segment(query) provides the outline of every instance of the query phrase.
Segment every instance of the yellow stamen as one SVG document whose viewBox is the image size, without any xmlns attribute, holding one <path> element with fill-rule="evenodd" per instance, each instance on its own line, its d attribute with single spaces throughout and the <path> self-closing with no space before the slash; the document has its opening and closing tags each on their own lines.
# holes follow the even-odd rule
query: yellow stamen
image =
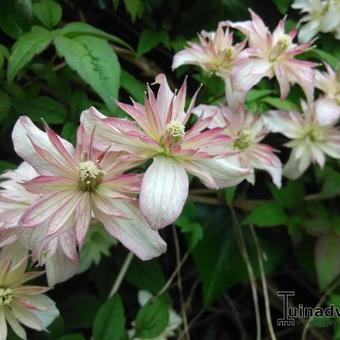
<svg viewBox="0 0 340 340">
<path fill-rule="evenodd" d="M 0 306 L 7 305 L 12 301 L 13 297 L 13 293 L 11 289 L 9 288 L 0 288 Z"/>
<path fill-rule="evenodd" d="M 78 169 L 79 171 L 79 189 L 83 191 L 89 191 L 89 192 L 93 191 L 97 188 L 101 181 L 102 177 L 105 173 L 92 161 L 87 161 L 79 163 Z"/>
</svg>

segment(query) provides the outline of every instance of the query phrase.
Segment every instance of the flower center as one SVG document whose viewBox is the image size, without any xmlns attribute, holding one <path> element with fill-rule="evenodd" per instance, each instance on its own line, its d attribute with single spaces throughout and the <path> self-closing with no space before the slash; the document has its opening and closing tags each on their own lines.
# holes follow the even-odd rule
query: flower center
<svg viewBox="0 0 340 340">
<path fill-rule="evenodd" d="M 185 134 L 185 128 L 183 124 L 181 122 L 177 121 L 173 121 L 166 125 L 166 133 L 176 142 L 177 142 L 183 138 Z"/>
<path fill-rule="evenodd" d="M 93 161 L 87 161 L 83 162 L 80 162 L 78 167 L 79 173 L 79 189 L 83 191 L 87 191 L 91 192 L 95 190 L 97 188 L 101 181 L 102 177 L 104 173 Z"/>
<path fill-rule="evenodd" d="M 238 138 L 234 141 L 233 145 L 235 149 L 242 150 L 244 150 L 250 146 L 251 142 L 251 135 L 249 131 L 246 130 L 242 132 L 241 133 Z"/>
<path fill-rule="evenodd" d="M 11 289 L 9 288 L 0 288 L 0 306 L 7 305 L 12 301 L 13 297 L 13 293 Z"/>
<path fill-rule="evenodd" d="M 291 47 L 292 43 L 292 38 L 288 35 L 284 34 L 283 36 L 279 38 L 279 39 L 273 48 L 270 54 L 270 59 L 271 61 L 275 61 L 279 56 L 285 52 Z"/>
<path fill-rule="evenodd" d="M 316 127 L 312 127 L 306 134 L 305 137 L 310 139 L 310 141 L 315 142 L 321 142 L 323 141 L 325 136 L 322 130 Z"/>
<path fill-rule="evenodd" d="M 233 46 L 227 46 L 223 51 L 219 51 L 219 53 L 216 57 L 216 59 L 214 63 L 214 67 L 216 71 L 220 70 L 222 68 L 227 69 L 231 67 L 232 66 L 232 62 L 235 54 L 235 50 Z"/>
</svg>

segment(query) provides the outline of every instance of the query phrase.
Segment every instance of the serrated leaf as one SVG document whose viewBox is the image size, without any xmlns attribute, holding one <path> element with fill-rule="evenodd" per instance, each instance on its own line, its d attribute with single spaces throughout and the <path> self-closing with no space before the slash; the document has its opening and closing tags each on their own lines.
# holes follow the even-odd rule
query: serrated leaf
<svg viewBox="0 0 340 340">
<path fill-rule="evenodd" d="M 19 38 L 13 47 L 13 51 L 9 58 L 9 62 L 7 74 L 8 81 L 12 82 L 20 70 L 25 66 L 32 60 L 34 56 L 41 53 L 48 47 L 51 42 L 53 38 L 52 34 L 44 28 L 39 26 L 34 26 L 30 32 L 26 33 Z"/>
<path fill-rule="evenodd" d="M 34 121 L 40 123 L 42 118 L 49 124 L 60 124 L 64 123 L 67 117 L 67 112 L 64 106 L 53 98 L 44 96 L 34 98 L 30 99 L 14 100 L 13 105 L 16 110 L 19 114 L 23 114 L 27 115 Z"/>
<path fill-rule="evenodd" d="M 260 226 L 273 226 L 278 225 L 285 224 L 287 220 L 287 217 L 282 207 L 278 203 L 274 202 L 267 202 L 259 205 L 254 208 L 246 218 L 244 221 L 244 224 L 252 224 Z"/>
<path fill-rule="evenodd" d="M 33 11 L 34 15 L 38 18 L 40 22 L 48 28 L 51 29 L 59 23 L 61 19 L 62 15 L 62 9 L 60 5 L 56 2 L 52 0 L 41 0 L 38 2 L 33 4 Z"/>
<path fill-rule="evenodd" d="M 340 250 L 340 238 L 332 233 L 326 235 L 319 238 L 316 244 L 315 249 L 315 262 L 319 285 L 321 290 L 324 291 L 340 273 L 339 248 Z"/>
<path fill-rule="evenodd" d="M 107 300 L 100 308 L 96 316 L 93 328 L 93 336 L 94 340 L 121 340 L 121 339 L 125 332 L 125 321 L 124 308 L 121 299 L 117 294 Z"/>
<path fill-rule="evenodd" d="M 92 88 L 103 100 L 111 112 L 114 110 L 115 105 L 114 101 L 117 97 L 118 93 L 120 77 L 120 66 L 116 54 L 108 43 L 104 40 L 96 37 L 88 36 L 78 36 L 73 39 L 60 36 L 55 38 L 55 44 L 59 55 L 64 57 L 69 67 L 75 71 L 85 82 L 89 84 Z"/>
<path fill-rule="evenodd" d="M 135 327 L 136 337 L 144 339 L 155 338 L 163 332 L 167 326 L 169 322 L 169 307 L 167 303 L 162 299 L 158 299 L 154 302 L 149 302 L 142 307 L 139 311 L 136 318 L 135 323 Z"/>
<path fill-rule="evenodd" d="M 59 33 L 64 36 L 68 38 L 72 38 L 84 35 L 89 36 L 93 36 L 105 39 L 115 44 L 120 45 L 127 48 L 132 51 L 133 51 L 132 47 L 127 43 L 120 38 L 114 35 L 107 33 L 106 32 L 86 23 L 80 22 L 73 22 L 67 24 L 61 29 Z"/>
</svg>

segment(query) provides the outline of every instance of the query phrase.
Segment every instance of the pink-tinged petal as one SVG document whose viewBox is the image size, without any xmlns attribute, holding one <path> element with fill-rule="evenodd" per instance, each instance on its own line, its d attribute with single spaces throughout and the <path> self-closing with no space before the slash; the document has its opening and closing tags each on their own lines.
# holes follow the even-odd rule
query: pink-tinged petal
<svg viewBox="0 0 340 340">
<path fill-rule="evenodd" d="M 140 199 L 140 204 L 141 210 L 147 220 L 154 229 L 160 229 L 174 222 L 180 215 L 188 195 L 188 177 L 185 170 L 182 165 L 173 159 L 161 156 L 156 156 L 152 164 L 147 170 L 144 176 L 141 188 Z"/>
<path fill-rule="evenodd" d="M 281 99 L 285 99 L 287 96 L 289 92 L 290 88 L 289 82 L 285 73 L 285 70 L 278 65 L 276 64 L 274 67 L 275 71 L 274 72 L 279 84 L 281 96 Z"/>
<path fill-rule="evenodd" d="M 12 311 L 17 319 L 23 324 L 28 327 L 37 330 L 42 330 L 44 327 L 41 322 L 35 314 L 25 309 L 19 305 L 12 302 L 11 307 Z"/>
<path fill-rule="evenodd" d="M 251 174 L 251 170 L 247 168 L 243 168 L 238 165 L 233 156 L 228 158 L 218 159 L 215 158 L 196 161 L 191 162 L 201 173 L 194 171 L 192 167 L 186 167 L 186 169 L 201 180 L 203 184 L 212 189 L 219 189 L 234 186 L 242 182 L 245 178 Z M 213 182 L 208 179 L 212 178 Z"/>
<path fill-rule="evenodd" d="M 169 86 L 165 75 L 163 74 L 158 74 L 155 78 L 155 83 L 159 84 L 160 86 L 157 95 L 157 107 L 159 114 L 159 116 L 163 126 L 165 126 L 167 117 L 167 114 L 169 110 L 171 102 L 172 102 L 174 95 Z"/>
<path fill-rule="evenodd" d="M 89 227 L 92 215 L 92 205 L 90 193 L 84 193 L 80 198 L 78 202 L 78 204 L 76 208 L 76 238 L 80 248 L 83 244 Z"/>
<path fill-rule="evenodd" d="M 38 176 L 32 180 L 23 184 L 26 190 L 32 193 L 37 194 L 45 194 L 48 192 L 55 192 L 64 189 L 68 190 L 77 189 L 78 185 L 74 180 L 65 177 L 49 176 Z"/>
<path fill-rule="evenodd" d="M 232 84 L 233 88 L 237 91 L 245 92 L 248 91 L 258 83 L 262 78 L 266 77 L 271 78 L 273 75 L 272 65 L 268 61 L 261 59 L 252 58 L 243 62 L 236 66 L 232 72 Z"/>
<path fill-rule="evenodd" d="M 176 53 L 173 58 L 172 69 L 173 70 L 174 70 L 179 67 L 186 64 L 197 64 L 198 62 L 198 60 L 189 49 L 185 49 Z"/>
<path fill-rule="evenodd" d="M 12 136 L 13 141 L 15 150 L 18 155 L 29 163 L 37 170 L 42 174 L 49 174 L 49 170 L 50 166 L 43 158 L 37 155 L 36 151 L 31 142 L 32 140 L 41 148 L 46 150 L 56 158 L 60 160 L 62 159 L 59 153 L 52 144 L 49 139 L 46 133 L 37 128 L 29 118 L 25 116 L 21 116 L 16 123 L 13 129 Z M 60 140 L 66 150 L 71 154 L 73 154 L 74 150 L 72 145 L 65 140 L 61 139 Z"/>
<path fill-rule="evenodd" d="M 316 101 L 315 104 L 315 110 L 317 119 L 321 126 L 322 125 L 333 125 L 337 122 L 340 117 L 340 107 L 334 99 L 331 99 L 326 97 L 322 97 Z"/>
<path fill-rule="evenodd" d="M 49 257 L 45 264 L 48 283 L 49 286 L 53 286 L 58 283 L 63 282 L 69 279 L 77 273 L 78 267 L 78 260 L 72 260 L 67 256 L 65 254 L 59 246 L 56 251 L 53 255 Z"/>
<path fill-rule="evenodd" d="M 61 230 L 66 226 L 69 226 L 70 221 L 74 219 L 77 207 L 83 195 L 87 195 L 84 193 L 77 192 L 70 195 L 68 199 L 59 207 L 54 212 L 53 216 L 50 221 L 48 226 L 47 235 L 49 236 L 54 235 Z M 83 208 L 91 211 L 91 206 L 86 206 Z"/>
<path fill-rule="evenodd" d="M 0 339 L 2 340 L 6 340 L 7 338 L 8 328 L 7 330 L 7 325 L 5 317 L 4 312 L 2 309 L 0 312 Z"/>
<path fill-rule="evenodd" d="M 250 165 L 256 169 L 261 169 L 267 171 L 271 176 L 275 185 L 279 188 L 281 187 L 282 177 L 282 165 L 280 159 L 273 153 L 269 151 L 266 145 L 262 144 L 256 144 L 249 150 L 248 157 Z"/>
<path fill-rule="evenodd" d="M 39 300 L 39 304 L 41 304 L 45 305 L 45 306 L 44 310 L 40 311 L 41 310 L 34 310 L 33 312 L 40 321 L 44 328 L 45 329 L 59 316 L 59 312 L 53 300 L 51 300 L 48 296 L 44 295 L 40 295 L 33 297 L 37 300 Z"/>
<path fill-rule="evenodd" d="M 10 311 L 5 306 L 6 313 L 5 311 L 6 317 L 6 319 L 8 323 L 14 332 L 18 337 L 22 339 L 26 339 L 26 334 L 25 330 L 20 324 Z M 1 340 L 6 339 L 6 337 L 4 338 L 0 337 Z M 2 331 L 0 331 L 1 333 L 2 335 Z"/>
<path fill-rule="evenodd" d="M 29 227 L 38 225 L 44 222 L 50 217 L 55 214 L 56 210 L 63 206 L 71 197 L 77 193 L 73 191 L 64 191 L 46 195 L 45 195 L 30 207 L 23 215 L 20 220 L 20 225 Z"/>
<path fill-rule="evenodd" d="M 301 136 L 302 125 L 303 123 L 302 116 L 296 112 L 290 112 L 271 110 L 266 113 L 263 117 L 264 122 L 266 126 L 271 132 L 284 134 L 287 137 L 293 139 L 297 138 Z"/>
<path fill-rule="evenodd" d="M 108 233 L 117 239 L 127 248 L 142 260 L 148 260 L 157 257 L 166 251 L 166 244 L 162 239 L 157 231 L 151 229 L 138 207 L 136 203 L 125 200 L 115 200 L 115 206 L 130 218 L 118 218 L 104 214 L 104 213 L 95 210 L 95 217 L 103 223 Z"/>
</svg>

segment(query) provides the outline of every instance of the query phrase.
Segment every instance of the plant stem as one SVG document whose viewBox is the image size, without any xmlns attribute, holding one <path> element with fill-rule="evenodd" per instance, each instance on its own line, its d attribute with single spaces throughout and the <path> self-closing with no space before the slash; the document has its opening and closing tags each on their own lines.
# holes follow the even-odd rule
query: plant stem
<svg viewBox="0 0 340 340">
<path fill-rule="evenodd" d="M 256 339 L 261 340 L 261 322 L 257 290 L 256 280 L 253 268 L 250 261 L 248 253 L 243 235 L 242 229 L 237 217 L 236 213 L 233 207 L 231 205 L 230 208 L 234 222 L 233 224 L 240 252 L 243 259 L 246 265 L 250 282 L 253 299 L 254 304 L 256 324 L 257 334 Z"/>
<path fill-rule="evenodd" d="M 129 252 L 125 259 L 123 264 L 110 292 L 109 297 L 111 297 L 118 291 L 121 284 L 123 280 L 130 265 L 134 255 L 132 252 Z"/>
<path fill-rule="evenodd" d="M 270 304 L 268 293 L 267 281 L 266 280 L 264 269 L 263 260 L 262 261 L 263 256 L 263 252 L 260 246 L 254 227 L 250 224 L 250 229 L 254 240 L 257 252 L 258 259 L 261 278 L 263 292 L 265 303 L 265 308 L 267 323 L 271 339 L 276 340 L 276 336 L 274 331 L 271 317 Z"/>
</svg>

